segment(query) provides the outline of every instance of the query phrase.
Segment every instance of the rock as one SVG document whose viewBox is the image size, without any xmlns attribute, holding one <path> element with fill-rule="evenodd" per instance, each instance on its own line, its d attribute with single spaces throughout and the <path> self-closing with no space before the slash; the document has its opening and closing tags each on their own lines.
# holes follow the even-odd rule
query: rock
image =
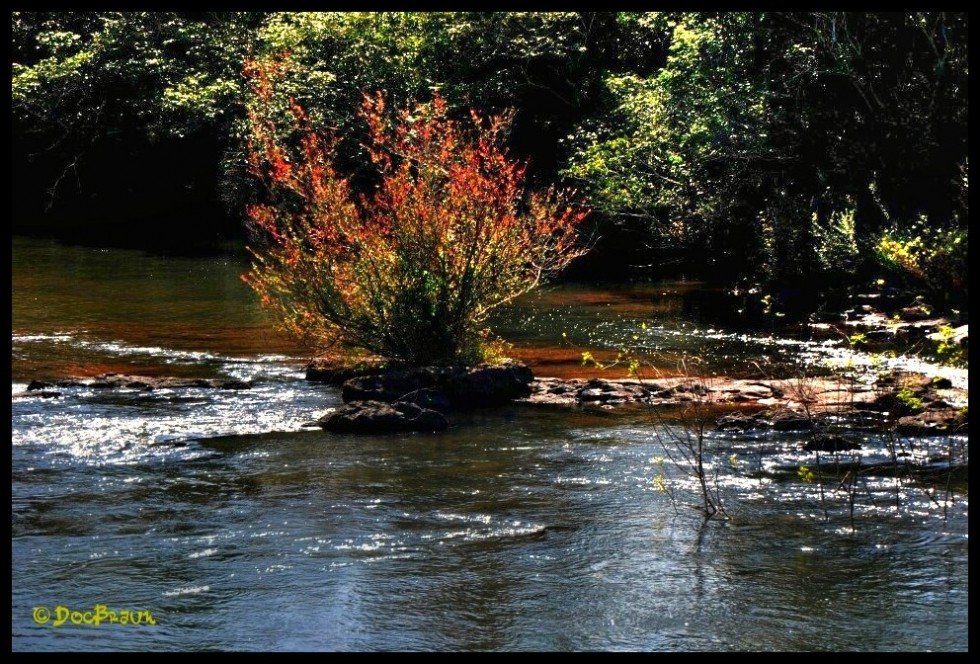
<svg viewBox="0 0 980 664">
<path fill-rule="evenodd" d="M 444 415 L 433 410 L 424 408 L 412 403 L 402 402 L 386 403 L 378 401 L 359 401 L 349 403 L 324 417 L 318 423 L 323 429 L 334 432 L 365 434 L 378 434 L 417 431 L 442 431 L 448 427 L 448 422 Z"/>
<path fill-rule="evenodd" d="M 742 431 L 758 427 L 761 419 L 757 416 L 747 415 L 740 413 L 732 413 L 719 418 L 715 421 L 719 430 L 729 430 Z"/>
<path fill-rule="evenodd" d="M 472 367 L 430 367 L 379 369 L 372 373 L 349 378 L 342 384 L 342 399 L 348 403 L 359 401 L 377 401 L 391 403 L 399 401 L 417 403 L 425 407 L 443 412 L 453 409 L 463 410 L 499 406 L 530 395 L 533 376 L 528 366 L 512 362 L 498 365 L 483 364 Z"/>
<path fill-rule="evenodd" d="M 59 387 L 86 387 L 89 383 L 83 379 L 73 378 L 70 378 L 57 381 L 56 384 Z"/>
<path fill-rule="evenodd" d="M 95 389 L 135 389 L 147 391 L 158 389 L 200 388 L 217 389 L 248 389 L 253 386 L 250 382 L 235 380 L 192 378 L 143 376 L 108 373 L 89 378 L 73 377 L 60 380 L 55 383 L 59 387 L 87 387 Z M 31 385 L 51 386 L 50 384 L 37 381 L 32 381 Z M 32 389 L 29 384 L 28 390 Z"/>
<path fill-rule="evenodd" d="M 142 380 L 136 379 L 137 380 L 132 380 L 126 383 L 125 387 L 133 389 L 138 389 L 145 390 L 149 391 L 155 389 L 149 383 Z"/>
<path fill-rule="evenodd" d="M 230 380 L 222 383 L 218 386 L 220 389 L 227 390 L 234 390 L 251 389 L 252 384 L 248 382 L 235 380 Z"/>
<path fill-rule="evenodd" d="M 710 390 L 701 382 L 692 380 L 681 383 L 674 387 L 674 392 L 679 394 L 682 393 L 690 393 L 702 397 L 707 395 Z"/>
<path fill-rule="evenodd" d="M 433 388 L 423 388 L 406 394 L 400 401 L 416 404 L 424 408 L 436 411 L 445 414 L 449 413 L 452 409 L 452 405 L 447 395 L 443 391 Z"/>
<path fill-rule="evenodd" d="M 42 390 L 52 387 L 54 387 L 54 384 L 38 380 L 32 380 L 29 384 L 26 389 L 27 391 Z"/>
<path fill-rule="evenodd" d="M 337 408 L 331 408 L 327 410 L 327 414 L 321 417 L 320 419 L 303 422 L 300 426 L 303 428 L 323 428 L 324 424 L 332 414 L 336 412 Z"/>
<path fill-rule="evenodd" d="M 750 382 L 747 386 L 756 386 L 764 388 L 769 391 L 769 396 L 777 398 L 781 398 L 785 396 L 785 391 L 781 388 L 773 384 L 760 382 Z"/>
<path fill-rule="evenodd" d="M 531 395 L 527 398 L 528 402 L 545 405 L 570 407 L 577 404 L 577 394 L 586 381 L 579 379 L 542 378 L 533 380 L 531 387 Z"/>
<path fill-rule="evenodd" d="M 329 430 L 359 433 L 387 433 L 399 431 L 441 431 L 449 425 L 444 414 L 452 411 L 499 406 L 531 394 L 532 372 L 523 364 L 511 362 L 498 365 L 481 364 L 474 367 L 377 367 L 347 378 L 342 384 L 341 396 L 347 405 L 339 410 L 324 417 L 317 425 Z M 336 372 L 326 380 L 336 382 Z M 326 378 L 325 372 L 319 376 Z"/>
<path fill-rule="evenodd" d="M 928 307 L 920 306 L 912 306 L 902 308 L 897 312 L 902 321 L 917 321 L 926 320 L 931 317 L 931 311 Z"/>
<path fill-rule="evenodd" d="M 403 370 L 389 370 L 374 374 L 355 376 L 345 381 L 342 385 L 342 397 L 345 402 L 362 401 L 373 401 L 392 402 L 400 400 L 408 394 L 416 392 L 421 389 L 431 387 L 436 384 L 436 375 L 427 368 L 418 368 Z"/>
<path fill-rule="evenodd" d="M 552 378 L 535 381 L 535 387 L 548 394 L 561 395 L 573 395 L 578 393 L 582 388 L 583 381 L 575 379 L 567 380 Z"/>
<path fill-rule="evenodd" d="M 870 329 L 864 333 L 865 340 L 869 342 L 891 342 L 894 338 L 897 331 L 890 329 Z"/>
<path fill-rule="evenodd" d="M 789 410 L 785 410 L 777 412 L 771 416 L 769 422 L 771 427 L 778 431 L 808 431 L 814 429 L 814 418 Z"/>
<path fill-rule="evenodd" d="M 910 436 L 957 435 L 964 435 L 968 433 L 968 415 L 964 410 L 946 409 L 944 410 L 931 410 L 899 418 L 896 428 L 897 434 Z"/>
<path fill-rule="evenodd" d="M 51 398 L 55 398 L 63 396 L 61 392 L 43 389 L 36 389 L 32 391 L 24 391 L 11 394 L 13 399 L 17 399 L 30 397 Z"/>
<path fill-rule="evenodd" d="M 626 403 L 640 400 L 650 396 L 650 390 L 638 382 L 632 382 L 618 381 L 614 382 L 597 379 L 592 379 L 577 391 L 576 398 L 582 403 L 597 402 L 605 404 L 612 403 Z"/>
<path fill-rule="evenodd" d="M 352 364 L 326 358 L 317 358 L 307 363 L 305 378 L 309 381 L 326 383 L 340 387 L 346 381 L 359 376 L 379 374 L 395 369 L 404 368 L 400 363 L 384 360 L 380 358 L 374 358 L 365 360 Z"/>
<path fill-rule="evenodd" d="M 450 376 L 445 385 L 446 392 L 454 408 L 464 410 L 479 408 L 500 406 L 517 399 L 528 397 L 531 393 L 532 371 L 522 363 L 511 362 L 498 365 L 481 364 Z"/>
<path fill-rule="evenodd" d="M 809 451 L 835 452 L 860 449 L 861 445 L 857 442 L 838 435 L 828 434 L 819 434 L 814 436 L 804 444 L 804 450 Z"/>
</svg>

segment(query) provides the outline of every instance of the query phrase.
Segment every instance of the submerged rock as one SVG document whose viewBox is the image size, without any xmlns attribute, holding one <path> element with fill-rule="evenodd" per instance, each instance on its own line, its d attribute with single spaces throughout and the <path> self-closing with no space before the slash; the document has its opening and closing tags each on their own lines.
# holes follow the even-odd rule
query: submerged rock
<svg viewBox="0 0 980 664">
<path fill-rule="evenodd" d="M 252 385 L 249 381 L 230 380 L 229 381 L 225 381 L 218 385 L 219 389 L 228 390 L 234 390 L 251 389 Z"/>
<path fill-rule="evenodd" d="M 814 436 L 804 444 L 804 450 L 809 451 L 836 452 L 859 449 L 862 447 L 859 443 L 846 437 L 833 434 L 819 434 Z"/>
<path fill-rule="evenodd" d="M 228 379 L 182 378 L 178 377 L 160 377 L 107 373 L 91 377 L 71 377 L 59 380 L 54 383 L 32 380 L 27 387 L 27 392 L 42 391 L 55 386 L 63 388 L 72 387 L 87 387 L 95 389 L 133 389 L 147 391 L 159 389 L 200 388 L 234 390 L 249 389 L 253 386 L 250 382 Z"/>
<path fill-rule="evenodd" d="M 27 390 L 20 392 L 12 393 L 12 398 L 17 399 L 30 397 L 51 398 L 55 398 L 63 396 L 61 392 L 37 388 L 32 389 L 34 390 Z"/>
</svg>

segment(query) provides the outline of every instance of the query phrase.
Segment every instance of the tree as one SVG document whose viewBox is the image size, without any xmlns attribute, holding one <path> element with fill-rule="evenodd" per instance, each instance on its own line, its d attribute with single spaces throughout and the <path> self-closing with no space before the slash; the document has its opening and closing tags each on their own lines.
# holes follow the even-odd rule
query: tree
<svg viewBox="0 0 980 664">
<path fill-rule="evenodd" d="M 244 170 L 248 124 L 245 112 L 248 90 L 240 71 L 243 58 L 289 51 L 294 63 L 278 92 L 295 97 L 316 124 L 355 128 L 362 90 L 385 90 L 389 104 L 400 106 L 438 87 L 453 116 L 475 106 L 490 114 L 518 108 L 507 141 L 512 154 L 529 160 L 528 181 L 551 182 L 564 160 L 560 141 L 592 106 L 603 71 L 626 57 L 632 62 L 638 49 L 612 13 L 538 12 L 13 12 L 12 112 L 14 121 L 15 203 L 23 211 L 14 218 L 28 230 L 50 221 L 54 230 L 75 227 L 101 237 L 94 220 L 113 220 L 112 237 L 146 228 L 148 235 L 172 237 L 177 244 L 218 231 L 237 232 L 244 202 L 254 196 L 254 181 Z M 340 156 L 346 171 L 365 167 L 365 153 L 352 150 Z"/>
<path fill-rule="evenodd" d="M 360 116 L 367 126 L 367 151 L 376 171 L 375 185 L 359 195 L 351 177 L 340 174 L 337 164 L 339 133 L 316 131 L 303 108 L 294 102 L 284 109 L 274 88 L 289 65 L 288 59 L 268 59 L 245 65 L 252 82 L 250 169 L 265 185 L 267 199 L 247 207 L 248 218 L 266 241 L 251 248 L 256 261 L 244 280 L 259 293 L 262 303 L 279 314 L 284 328 L 316 347 L 364 351 L 417 364 L 471 362 L 485 359 L 488 353 L 487 314 L 537 286 L 541 280 L 584 253 L 576 229 L 588 212 L 572 202 L 572 192 L 553 189 L 525 195 L 523 183 L 526 166 L 510 158 L 501 142 L 514 118 L 512 112 L 485 118 L 472 111 L 468 123 L 448 117 L 446 102 L 437 94 L 429 104 L 414 104 L 390 116 L 382 94 L 365 95 Z"/>
<path fill-rule="evenodd" d="M 968 15 L 942 12 L 889 13 L 786 13 L 651 13 L 630 19 L 664 35 L 669 44 L 665 66 L 652 73 L 610 71 L 606 77 L 609 116 L 590 118 L 575 135 L 577 149 L 567 173 L 583 180 L 597 211 L 619 219 L 645 219 L 663 249 L 684 251 L 711 266 L 711 274 L 764 279 L 774 288 L 810 289 L 851 283 L 875 269 L 876 254 L 936 291 L 950 291 L 965 301 L 967 215 Z M 798 297 L 801 307 L 810 307 L 810 299 Z"/>
<path fill-rule="evenodd" d="M 12 133 L 14 229 L 32 231 L 44 227 L 117 242 L 127 235 L 180 246 L 221 233 L 240 232 L 240 218 L 224 218 L 216 193 L 222 154 L 238 145 L 233 131 L 244 114 L 241 64 L 261 16 L 253 13 L 95 12 L 13 12 Z"/>
</svg>

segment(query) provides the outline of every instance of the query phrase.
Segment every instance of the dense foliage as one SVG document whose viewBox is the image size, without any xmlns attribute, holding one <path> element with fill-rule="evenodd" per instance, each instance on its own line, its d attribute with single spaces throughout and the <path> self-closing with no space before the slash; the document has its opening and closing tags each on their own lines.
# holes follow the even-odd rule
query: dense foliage
<svg viewBox="0 0 980 664">
<path fill-rule="evenodd" d="M 783 285 L 825 284 L 853 280 L 877 256 L 941 293 L 965 291 L 967 140 L 967 27 L 965 15 L 926 14 L 694 14 L 641 16 L 634 20 L 658 25 L 671 38 L 666 66 L 648 77 L 629 72 L 610 74 L 604 80 L 613 102 L 610 116 L 600 116 L 577 135 L 578 150 L 568 171 L 589 183 L 597 205 L 612 215 L 633 215 L 646 219 L 663 245 L 705 252 L 729 274 L 745 273 L 747 266 L 760 266 L 763 276 Z"/>
<path fill-rule="evenodd" d="M 515 109 L 507 140 L 514 154 L 528 161 L 527 177 L 539 186 L 571 177 L 596 206 L 591 222 L 602 238 L 582 277 L 622 276 L 622 265 L 664 266 L 731 284 L 747 279 L 784 306 L 812 307 L 816 294 L 876 279 L 921 290 L 936 307 L 967 307 L 968 183 L 968 14 L 941 12 L 603 13 L 559 12 L 215 13 L 13 13 L 14 192 L 22 223 L 111 216 L 169 223 L 139 226 L 185 238 L 204 226 L 200 217 L 217 217 L 219 198 L 232 218 L 259 195 L 247 167 L 248 108 L 255 96 L 240 70 L 245 59 L 288 50 L 293 62 L 277 90 L 281 107 L 294 97 L 314 122 L 352 136 L 335 154 L 356 190 L 371 186 L 372 163 L 356 144 L 369 136 L 357 117 L 363 90 L 382 90 L 397 107 L 439 91 L 449 118 L 465 117 L 470 107 L 492 114 Z M 187 230 L 173 221 L 194 218 Z"/>
<path fill-rule="evenodd" d="M 263 303 L 278 313 L 286 328 L 315 347 L 365 351 L 418 364 L 472 362 L 488 359 L 491 347 L 485 325 L 490 311 L 537 286 L 542 278 L 561 269 L 584 251 L 576 229 L 588 212 L 573 207 L 568 193 L 554 190 L 524 195 L 525 166 L 510 158 L 501 140 L 511 123 L 510 114 L 484 118 L 474 112 L 467 124 L 447 117 L 447 103 L 438 95 L 429 104 L 416 104 L 389 118 L 382 94 L 364 97 L 361 116 L 368 128 L 367 152 L 378 174 L 373 192 L 357 196 L 348 177 L 336 170 L 338 135 L 317 130 L 301 107 L 292 102 L 288 110 L 289 127 L 282 127 L 274 90 L 289 68 L 283 60 L 247 63 L 255 92 L 249 113 L 252 132 L 249 167 L 268 189 L 264 202 L 248 206 L 249 217 L 267 241 L 253 249 L 256 260 L 246 280 L 260 295 Z"/>
</svg>

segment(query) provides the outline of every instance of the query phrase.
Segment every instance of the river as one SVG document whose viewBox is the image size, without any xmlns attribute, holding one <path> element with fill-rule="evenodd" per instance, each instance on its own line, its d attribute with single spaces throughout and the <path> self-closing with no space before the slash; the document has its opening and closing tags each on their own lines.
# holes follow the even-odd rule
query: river
<svg viewBox="0 0 980 664">
<path fill-rule="evenodd" d="M 966 651 L 968 647 L 968 492 L 965 480 L 914 481 L 869 475 L 851 492 L 803 479 L 791 468 L 814 463 L 793 432 L 751 437 L 708 431 L 719 492 L 731 518 L 701 522 L 690 475 L 664 458 L 684 430 L 662 426 L 646 411 L 556 410 L 517 405 L 500 411 L 455 416 L 447 433 L 347 437 L 300 426 L 341 403 L 338 389 L 303 380 L 304 350 L 277 334 L 238 276 L 247 268 L 243 257 L 164 258 L 121 249 L 93 249 L 14 237 L 12 251 L 12 393 L 22 392 L 30 379 L 105 372 L 233 378 L 254 381 L 252 390 L 102 391 L 84 387 L 58 388 L 59 397 L 12 399 L 12 646 L 15 651 L 96 650 L 555 650 L 734 651 L 757 650 Z M 922 364 L 965 385 L 966 377 L 913 356 L 882 357 L 858 354 L 838 340 L 717 329 L 705 322 L 705 300 L 697 284 L 676 282 L 625 287 L 561 286 L 525 298 L 497 318 L 495 326 L 539 375 L 582 375 L 581 352 L 612 359 L 622 346 L 642 352 L 661 372 L 674 372 L 683 358 L 701 357 L 708 371 L 731 373 L 747 366 L 819 368 L 828 362 Z M 966 437 L 920 443 L 900 441 L 903 449 L 967 447 Z M 880 454 L 888 443 L 866 433 L 866 455 Z M 142 624 L 110 622 L 129 610 Z"/>
</svg>

